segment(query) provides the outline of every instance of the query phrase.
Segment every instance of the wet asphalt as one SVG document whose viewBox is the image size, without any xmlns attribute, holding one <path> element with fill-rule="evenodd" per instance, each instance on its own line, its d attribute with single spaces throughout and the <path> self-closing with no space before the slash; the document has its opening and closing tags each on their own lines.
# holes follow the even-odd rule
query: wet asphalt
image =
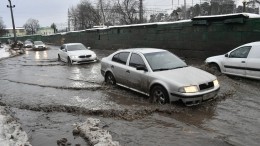
<svg viewBox="0 0 260 146">
<path fill-rule="evenodd" d="M 27 50 L 25 54 L 0 61 L 0 104 L 9 107 L 11 114 L 16 117 L 28 134 L 31 143 L 38 146 L 55 145 L 58 139 L 67 138 L 73 145 L 77 144 L 88 145 L 87 140 L 72 135 L 73 124 L 79 122 L 84 122 L 86 118 L 93 117 L 101 119 L 103 127 L 111 133 L 113 140 L 117 140 L 122 145 L 132 146 L 141 145 L 188 145 L 192 146 L 201 145 L 250 145 L 252 146 L 260 144 L 260 110 L 259 91 L 260 85 L 259 81 L 222 75 L 218 76 L 221 86 L 217 99 L 192 107 L 186 107 L 179 103 L 175 103 L 162 106 L 150 103 L 148 97 L 120 87 L 111 87 L 104 84 L 104 79 L 100 73 L 100 62 L 93 63 L 89 64 L 69 66 L 65 63 L 57 61 L 57 55 L 58 47 L 49 45 L 49 49 L 42 51 L 37 51 Z M 100 59 L 116 50 L 94 50 Z M 188 64 L 198 67 L 203 68 L 203 63 L 189 60 Z"/>
</svg>

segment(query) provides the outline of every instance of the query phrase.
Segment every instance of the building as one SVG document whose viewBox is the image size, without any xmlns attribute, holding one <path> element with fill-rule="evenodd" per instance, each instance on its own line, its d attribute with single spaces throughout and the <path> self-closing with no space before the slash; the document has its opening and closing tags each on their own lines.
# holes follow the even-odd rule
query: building
<svg viewBox="0 0 260 146">
<path fill-rule="evenodd" d="M 16 29 L 15 27 L 16 32 L 16 36 L 25 36 L 26 34 L 25 28 L 21 27 L 17 27 Z M 3 36 L 6 37 L 14 37 L 13 28 L 5 28 L 6 32 L 7 33 Z"/>
<path fill-rule="evenodd" d="M 54 34 L 54 29 L 49 27 L 43 27 L 39 28 L 39 30 L 37 32 L 37 34 L 42 35 L 50 35 Z"/>
</svg>

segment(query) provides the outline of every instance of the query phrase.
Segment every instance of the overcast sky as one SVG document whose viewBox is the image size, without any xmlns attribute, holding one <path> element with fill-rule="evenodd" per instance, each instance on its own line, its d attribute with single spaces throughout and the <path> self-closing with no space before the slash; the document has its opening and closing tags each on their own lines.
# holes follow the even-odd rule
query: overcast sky
<svg viewBox="0 0 260 146">
<path fill-rule="evenodd" d="M 49 26 L 53 23 L 57 24 L 58 25 L 66 25 L 68 8 L 75 6 L 81 1 L 79 0 L 12 0 L 12 4 L 16 7 L 13 9 L 16 27 L 22 27 L 29 18 L 31 18 L 39 20 L 39 23 L 41 27 Z M 183 5 L 183 0 L 144 0 L 144 4 L 145 8 L 152 9 L 156 8 L 159 9 L 165 9 L 170 10 L 173 6 L 175 9 L 178 5 Z M 8 0 L 1 0 L 0 7 L 0 16 L 3 20 L 6 27 L 12 27 L 12 23 L 11 18 L 10 9 L 5 6 L 9 4 Z M 192 5 L 192 1 L 193 1 L 193 5 L 194 4 L 201 2 L 205 1 L 203 0 L 186 0 L 187 4 L 188 5 Z M 242 5 L 241 0 L 236 0 L 239 5 Z M 93 2 L 93 3 L 97 1 L 98 0 L 89 0 Z"/>
</svg>

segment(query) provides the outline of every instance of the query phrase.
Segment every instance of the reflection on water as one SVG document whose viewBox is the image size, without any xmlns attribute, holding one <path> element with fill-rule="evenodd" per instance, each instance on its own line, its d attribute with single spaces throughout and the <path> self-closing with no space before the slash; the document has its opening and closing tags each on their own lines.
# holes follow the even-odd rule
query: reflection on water
<svg viewBox="0 0 260 146">
<path fill-rule="evenodd" d="M 48 54 L 46 50 L 44 51 L 36 51 L 35 54 L 35 58 L 36 60 L 43 59 L 48 59 Z"/>
</svg>

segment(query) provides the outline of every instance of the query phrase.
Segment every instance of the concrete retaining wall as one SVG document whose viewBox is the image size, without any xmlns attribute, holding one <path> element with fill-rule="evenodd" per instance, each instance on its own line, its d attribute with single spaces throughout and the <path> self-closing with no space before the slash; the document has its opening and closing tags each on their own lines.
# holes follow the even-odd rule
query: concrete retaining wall
<svg viewBox="0 0 260 146">
<path fill-rule="evenodd" d="M 183 21 L 167 23 L 159 23 L 135 25 L 112 27 L 104 29 L 94 29 L 75 32 L 69 32 L 67 33 L 41 37 L 42 41 L 59 45 L 63 43 L 80 42 L 92 48 L 103 49 L 114 49 L 136 47 L 147 47 L 168 49 L 169 50 L 180 56 L 188 58 L 199 58 L 204 59 L 207 57 L 214 55 L 223 54 L 240 45 L 251 42 L 260 40 L 260 18 L 249 18 L 242 15 L 235 16 L 193 19 L 189 21 Z"/>
</svg>

